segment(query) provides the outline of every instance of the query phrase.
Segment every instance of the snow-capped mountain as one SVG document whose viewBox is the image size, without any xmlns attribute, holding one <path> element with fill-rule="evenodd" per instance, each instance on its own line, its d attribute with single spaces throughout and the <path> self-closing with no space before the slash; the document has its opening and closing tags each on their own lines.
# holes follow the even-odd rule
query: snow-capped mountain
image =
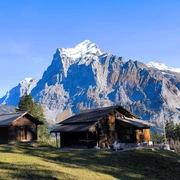
<svg viewBox="0 0 180 180">
<path fill-rule="evenodd" d="M 166 66 L 163 62 L 159 62 L 158 61 L 154 62 L 150 62 L 146 65 L 149 67 L 152 67 L 158 69 L 162 71 L 170 71 L 180 73 L 180 68 L 175 68 Z"/>
<path fill-rule="evenodd" d="M 126 62 L 123 58 L 106 52 L 100 49 L 97 45 L 87 40 L 79 44 L 73 48 L 58 48 L 49 67 L 44 72 L 42 78 L 38 81 L 32 82 L 22 90 L 22 83 L 8 92 L 3 98 L 0 98 L 0 104 L 17 105 L 20 97 L 23 93 L 27 92 L 32 94 L 36 101 L 42 104 L 45 110 L 46 117 L 51 120 L 55 120 L 57 116 L 62 118 L 63 114 L 69 114 L 76 113 L 83 109 L 89 109 L 120 104 L 126 108 L 132 108 L 133 112 L 138 115 L 143 119 L 148 120 L 150 119 L 160 126 L 162 126 L 163 120 L 173 120 L 176 122 L 180 122 L 180 73 L 176 71 L 175 75 L 164 73 L 157 66 L 148 65 L 148 66 L 138 61 L 134 61 L 130 60 Z"/>
<path fill-rule="evenodd" d="M 4 105 L 7 104 L 5 105 L 17 106 L 19 102 L 20 98 L 22 95 L 31 93 L 31 91 L 36 85 L 38 81 L 38 79 L 34 78 L 26 78 L 24 79 L 15 87 L 7 91 L 6 95 L 1 98 L 0 99 L 0 104 Z"/>
</svg>

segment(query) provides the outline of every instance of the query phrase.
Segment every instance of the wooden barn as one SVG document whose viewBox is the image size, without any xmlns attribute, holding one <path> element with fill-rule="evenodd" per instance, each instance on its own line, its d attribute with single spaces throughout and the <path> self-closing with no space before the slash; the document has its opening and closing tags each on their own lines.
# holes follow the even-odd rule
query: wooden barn
<svg viewBox="0 0 180 180">
<path fill-rule="evenodd" d="M 74 115 L 59 123 L 61 125 L 50 132 L 55 134 L 60 133 L 60 139 L 61 147 L 85 147 L 92 148 L 95 146 L 104 147 L 108 147 L 117 140 L 124 143 L 130 143 L 147 142 L 151 140 L 150 133 L 150 127 L 152 124 L 144 120 L 140 120 L 140 118 L 131 112 L 127 110 L 120 106 L 110 106 L 112 107 L 107 107 L 89 110 L 82 111 L 78 114 Z"/>
<path fill-rule="evenodd" d="M 6 114 L 1 114 L 0 117 L 0 143 L 8 143 L 12 141 L 26 141 L 37 140 L 37 126 L 43 124 L 43 122 L 42 122 L 31 115 L 30 113 L 26 112 L 18 112 L 14 113 Z"/>
</svg>

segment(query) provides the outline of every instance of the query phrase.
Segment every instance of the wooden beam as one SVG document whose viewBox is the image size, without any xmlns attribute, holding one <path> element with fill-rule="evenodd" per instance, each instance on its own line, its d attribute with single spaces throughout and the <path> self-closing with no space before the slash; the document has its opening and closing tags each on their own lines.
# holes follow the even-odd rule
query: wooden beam
<svg viewBox="0 0 180 180">
<path fill-rule="evenodd" d="M 55 133 L 56 139 L 56 148 L 58 148 L 58 144 L 57 137 L 57 132 Z"/>
<path fill-rule="evenodd" d="M 86 132 L 86 136 L 87 148 L 88 146 L 88 132 Z"/>
</svg>

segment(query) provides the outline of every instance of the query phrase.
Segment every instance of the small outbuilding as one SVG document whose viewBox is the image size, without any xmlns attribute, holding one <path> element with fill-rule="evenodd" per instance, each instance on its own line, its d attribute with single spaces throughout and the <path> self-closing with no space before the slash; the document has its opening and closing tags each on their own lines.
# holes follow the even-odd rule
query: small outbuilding
<svg viewBox="0 0 180 180">
<path fill-rule="evenodd" d="M 29 113 L 27 112 L 14 112 L 16 113 L 4 114 L 0 114 L 0 143 L 8 143 L 12 141 L 28 141 L 37 140 L 37 126 L 43 124 L 43 122 L 39 120 Z"/>
<path fill-rule="evenodd" d="M 55 134 L 60 133 L 60 141 L 61 147 L 84 147 L 93 148 L 94 146 L 103 147 L 108 147 L 116 141 L 119 141 L 125 143 L 134 143 L 147 142 L 151 140 L 150 132 L 150 128 L 152 124 L 144 120 L 140 120 L 140 118 L 128 110 L 120 106 L 110 106 L 112 107 L 97 108 L 99 109 L 84 110 L 77 114 L 70 117 L 63 121 L 59 123 L 59 126 L 50 132 Z"/>
</svg>

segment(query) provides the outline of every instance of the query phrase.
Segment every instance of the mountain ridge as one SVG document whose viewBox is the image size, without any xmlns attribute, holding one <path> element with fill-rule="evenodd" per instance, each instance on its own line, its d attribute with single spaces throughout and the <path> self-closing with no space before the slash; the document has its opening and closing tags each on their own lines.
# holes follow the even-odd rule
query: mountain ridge
<svg viewBox="0 0 180 180">
<path fill-rule="evenodd" d="M 145 120 L 152 120 L 158 127 L 162 127 L 163 120 L 173 119 L 178 124 L 180 120 L 180 113 L 178 109 L 180 108 L 180 73 L 167 70 L 161 70 L 156 67 L 152 67 L 141 62 L 132 60 L 126 61 L 122 58 L 99 49 L 97 45 L 86 40 L 73 48 L 66 48 L 66 50 L 62 48 L 58 48 L 53 56 L 51 63 L 44 72 L 41 79 L 37 81 L 33 88 L 28 91 L 38 103 L 41 103 L 44 107 L 47 118 L 55 120 L 57 116 L 67 110 L 71 114 L 77 113 L 81 110 L 120 104 L 126 108 L 132 108 L 133 112 Z M 10 105 L 12 97 L 5 95 L 4 99 L 0 98 L 0 104 L 5 104 Z"/>
<path fill-rule="evenodd" d="M 32 78 L 23 78 L 25 79 L 21 80 L 19 84 L 11 89 L 7 91 L 6 95 L 5 95 L 1 98 L 0 99 L 0 104 L 5 105 L 5 104 L 13 106 L 17 106 L 18 102 L 19 102 L 20 98 L 22 95 L 31 93 L 31 91 L 36 85 L 39 80 L 40 79 Z"/>
<path fill-rule="evenodd" d="M 152 67 L 158 69 L 162 71 L 170 71 L 180 73 L 180 68 L 175 68 L 167 66 L 162 62 L 156 61 L 155 62 L 151 62 L 147 63 L 148 68 L 149 67 Z"/>
</svg>

